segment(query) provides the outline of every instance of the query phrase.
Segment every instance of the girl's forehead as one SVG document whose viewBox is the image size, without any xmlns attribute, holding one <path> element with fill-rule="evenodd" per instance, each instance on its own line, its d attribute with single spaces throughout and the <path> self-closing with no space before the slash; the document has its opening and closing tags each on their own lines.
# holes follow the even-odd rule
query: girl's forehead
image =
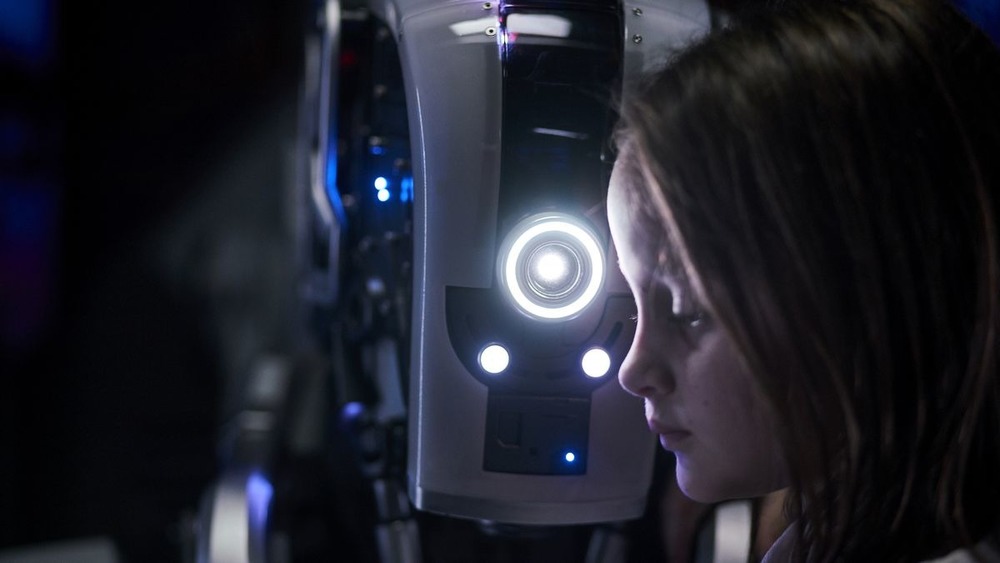
<svg viewBox="0 0 1000 563">
<path fill-rule="evenodd" d="M 629 200 L 628 215 L 636 241 L 645 251 L 647 259 L 651 261 L 650 267 L 659 275 L 684 278 L 684 268 L 679 249 L 674 239 L 670 236 L 666 218 L 659 215 L 655 206 L 641 189 L 629 190 L 633 193 Z"/>
<path fill-rule="evenodd" d="M 639 200 L 628 196 L 628 190 L 623 189 L 616 196 L 613 191 L 609 204 L 609 212 L 618 215 L 611 220 L 621 266 L 627 277 L 631 274 L 632 280 L 640 286 L 645 286 L 655 281 L 672 286 L 683 282 L 686 278 L 677 250 L 672 244 L 662 221 L 656 218 L 641 205 L 637 205 Z"/>
<path fill-rule="evenodd" d="M 633 156 L 629 151 L 622 154 L 616 163 L 612 174 L 609 198 L 613 205 L 619 206 L 619 212 L 623 213 L 632 227 L 637 230 L 654 234 L 663 230 L 663 223 L 660 219 L 651 200 L 645 180 Z"/>
</svg>

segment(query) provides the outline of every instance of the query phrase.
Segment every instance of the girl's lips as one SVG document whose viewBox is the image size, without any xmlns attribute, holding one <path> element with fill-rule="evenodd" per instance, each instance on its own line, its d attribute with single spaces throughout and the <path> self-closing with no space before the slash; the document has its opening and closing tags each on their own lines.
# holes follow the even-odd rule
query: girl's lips
<svg viewBox="0 0 1000 563">
<path fill-rule="evenodd" d="M 662 422 L 654 418 L 648 419 L 648 426 L 651 432 L 662 435 L 679 434 L 690 434 L 689 431 L 682 427 Z"/>
<path fill-rule="evenodd" d="M 659 435 L 661 445 L 666 449 L 670 450 L 674 449 L 682 442 L 686 439 L 691 436 L 691 432 L 681 427 L 671 425 L 652 419 L 648 419 L 648 425 L 651 431 Z"/>
</svg>

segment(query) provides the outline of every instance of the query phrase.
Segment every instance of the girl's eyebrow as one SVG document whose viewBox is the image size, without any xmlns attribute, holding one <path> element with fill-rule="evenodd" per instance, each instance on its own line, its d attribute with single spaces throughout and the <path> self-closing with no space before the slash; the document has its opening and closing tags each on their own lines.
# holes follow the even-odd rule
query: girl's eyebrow
<svg viewBox="0 0 1000 563">
<path fill-rule="evenodd" d="M 676 252 L 666 248 L 661 248 L 658 252 L 657 263 L 652 272 L 654 277 L 661 278 L 668 276 L 673 278 L 683 284 L 689 284 L 689 277 L 681 261 L 676 258 Z M 669 258 L 672 254 L 675 258 Z"/>
</svg>

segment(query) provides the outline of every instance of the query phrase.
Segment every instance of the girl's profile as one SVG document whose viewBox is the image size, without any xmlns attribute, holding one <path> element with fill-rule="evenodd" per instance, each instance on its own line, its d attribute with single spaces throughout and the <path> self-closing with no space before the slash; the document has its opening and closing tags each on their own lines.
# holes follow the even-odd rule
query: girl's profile
<svg viewBox="0 0 1000 563">
<path fill-rule="evenodd" d="M 644 399 L 650 428 L 675 455 L 677 484 L 694 501 L 713 502 L 785 491 L 784 514 L 790 524 L 768 553 L 765 561 L 922 561 L 947 556 L 1000 561 L 1000 384 L 997 355 L 1000 350 L 1000 56 L 988 38 L 946 3 L 929 0 L 845 0 L 781 5 L 749 14 L 678 55 L 627 101 L 607 208 L 613 237 L 639 312 L 636 338 L 620 372 L 621 385 Z"/>
</svg>

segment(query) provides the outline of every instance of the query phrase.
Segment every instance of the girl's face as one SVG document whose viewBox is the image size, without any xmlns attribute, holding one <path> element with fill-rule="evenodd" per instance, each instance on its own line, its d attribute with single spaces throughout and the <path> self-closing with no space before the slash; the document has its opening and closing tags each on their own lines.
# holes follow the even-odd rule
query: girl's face
<svg viewBox="0 0 1000 563">
<path fill-rule="evenodd" d="M 659 435 L 662 446 L 675 454 L 677 461 L 676 473 L 679 487 L 690 498 L 703 502 L 757 496 L 785 487 L 788 479 L 771 415 L 754 390 L 753 382 L 733 343 L 718 324 L 705 315 L 683 273 L 660 267 L 664 250 L 659 232 L 649 220 L 643 220 L 630 201 L 631 180 L 617 166 L 611 178 L 608 206 L 610 228 L 619 256 L 619 265 L 632 290 L 638 309 L 638 324 L 633 344 L 618 373 L 622 387 L 643 399 L 650 429 Z"/>
</svg>

